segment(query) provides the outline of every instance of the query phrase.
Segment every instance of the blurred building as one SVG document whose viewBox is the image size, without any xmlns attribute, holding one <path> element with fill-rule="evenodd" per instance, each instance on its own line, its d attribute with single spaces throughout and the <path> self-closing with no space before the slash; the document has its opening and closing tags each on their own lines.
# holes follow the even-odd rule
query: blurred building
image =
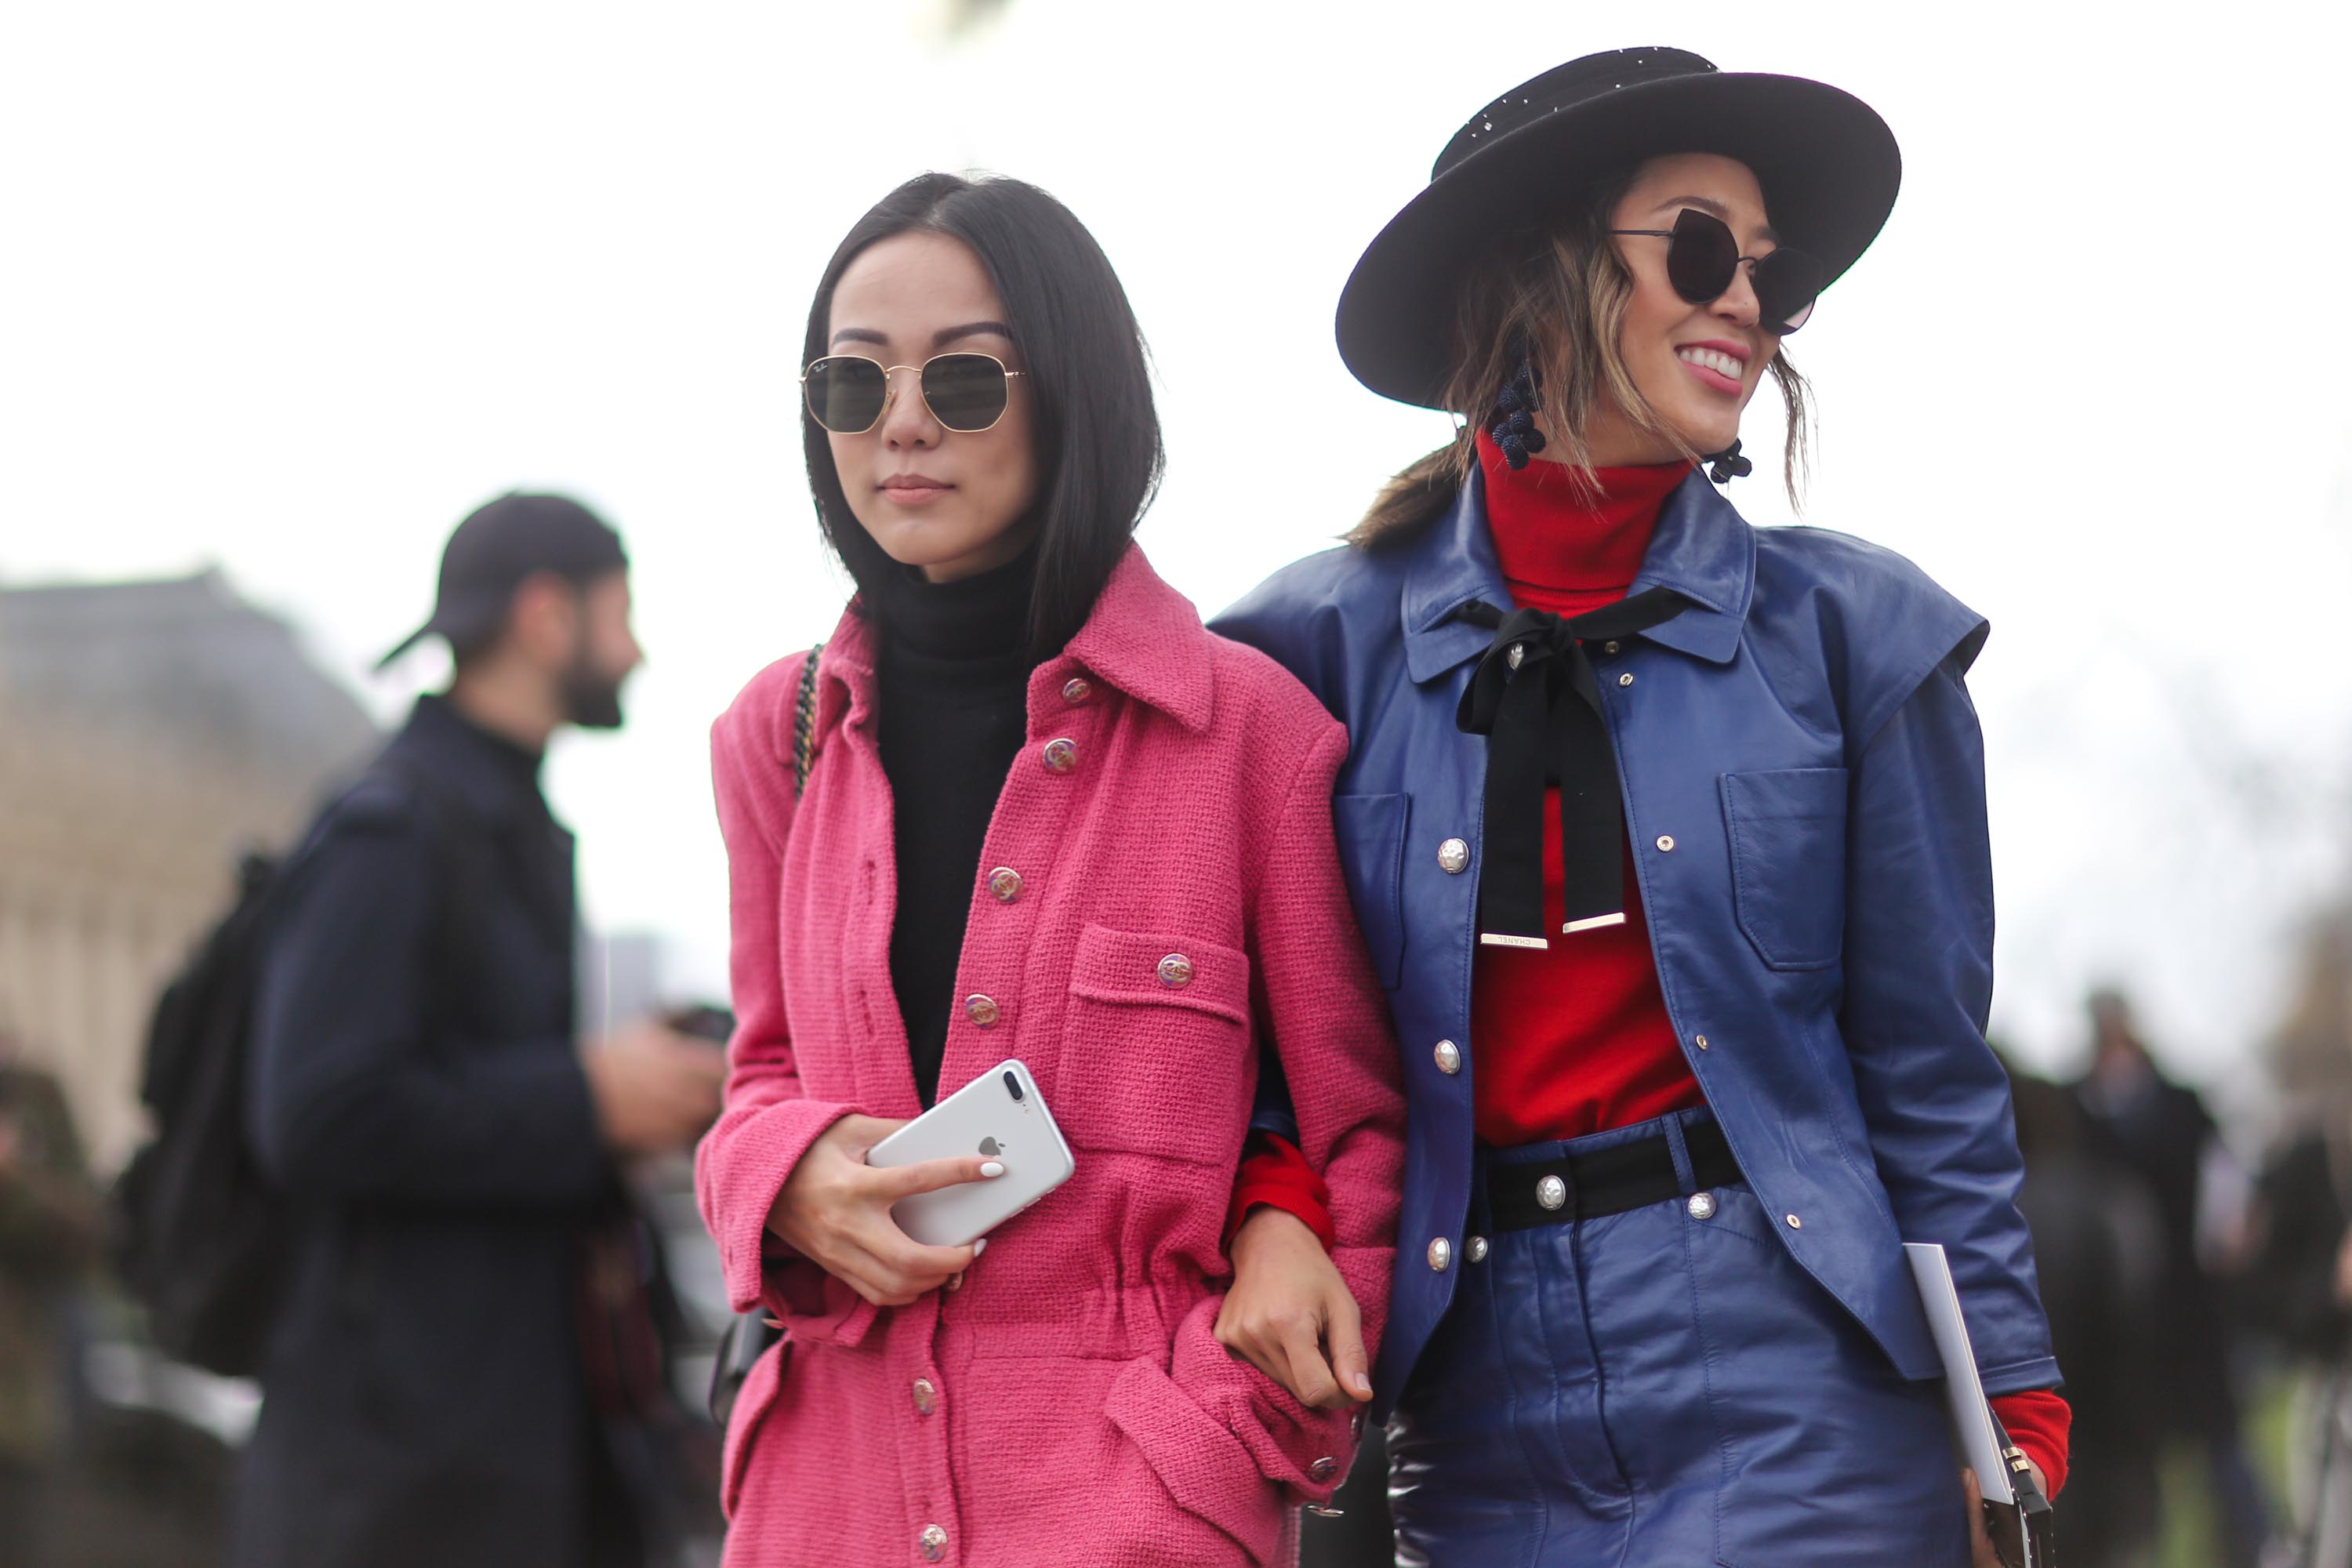
<svg viewBox="0 0 2352 1568">
<path fill-rule="evenodd" d="M 135 1083 L 146 1018 L 157 989 L 229 900 L 236 859 L 249 848 L 279 848 L 303 826 L 329 783 L 365 759 L 377 731 L 351 692 L 310 660 L 289 624 L 242 601 L 217 571 L 176 580 L 0 589 L 0 1018 L 62 1082 L 98 1169 L 110 1172 L 125 1158 L 142 1130 Z"/>
</svg>

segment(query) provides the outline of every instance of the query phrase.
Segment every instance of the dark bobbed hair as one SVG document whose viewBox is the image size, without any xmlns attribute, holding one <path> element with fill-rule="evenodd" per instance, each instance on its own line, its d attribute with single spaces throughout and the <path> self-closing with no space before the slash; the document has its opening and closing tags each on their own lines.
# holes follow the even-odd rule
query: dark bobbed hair
<svg viewBox="0 0 2352 1568">
<path fill-rule="evenodd" d="M 871 246 L 907 232 L 932 232 L 956 238 L 975 252 L 1003 304 L 1032 399 L 1038 489 L 1032 513 L 1037 523 L 1031 649 L 1040 658 L 1058 653 L 1081 626 L 1156 492 L 1165 460 L 1144 341 L 1123 288 L 1100 246 L 1066 206 L 1035 185 L 1010 178 L 929 173 L 907 181 L 868 211 L 842 240 L 824 271 L 808 316 L 803 364 L 827 353 L 833 292 L 848 265 Z M 802 403 L 805 464 L 824 537 L 856 583 L 862 613 L 875 615 L 907 579 L 851 511 L 824 431 Z"/>
</svg>

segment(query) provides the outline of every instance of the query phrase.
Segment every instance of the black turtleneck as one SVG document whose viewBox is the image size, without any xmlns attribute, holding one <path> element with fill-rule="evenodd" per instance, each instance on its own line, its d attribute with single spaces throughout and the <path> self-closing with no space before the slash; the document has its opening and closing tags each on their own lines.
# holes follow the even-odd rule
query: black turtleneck
<svg viewBox="0 0 2352 1568">
<path fill-rule="evenodd" d="M 897 584 L 880 619 L 878 746 L 894 800 L 897 903 L 889 953 L 893 985 L 908 1034 L 915 1084 L 923 1107 L 934 1103 L 947 1031 L 957 1002 L 957 971 L 987 828 L 1012 766 L 1026 739 L 1026 684 L 1035 663 L 1027 651 L 1034 554 L 961 582 L 933 584 L 912 574 Z"/>
</svg>

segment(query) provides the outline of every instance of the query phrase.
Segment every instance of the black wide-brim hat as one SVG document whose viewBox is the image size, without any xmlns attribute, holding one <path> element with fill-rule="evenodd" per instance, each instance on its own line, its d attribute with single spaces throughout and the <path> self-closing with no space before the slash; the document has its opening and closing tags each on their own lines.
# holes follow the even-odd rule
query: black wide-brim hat
<svg viewBox="0 0 2352 1568">
<path fill-rule="evenodd" d="M 1458 288 L 1470 265 L 1489 247 L 1566 211 L 1599 178 L 1653 156 L 1706 152 L 1736 159 L 1756 173 L 1771 224 L 1782 242 L 1816 256 L 1832 281 L 1849 268 L 1883 228 L 1900 185 L 1900 153 L 1886 123 L 1860 99 L 1818 81 L 1776 75 L 1725 72 L 1688 51 L 1652 47 L 1581 57 L 1522 84 L 1472 116 L 1440 153 L 1428 185 L 1389 223 L 1363 254 L 1341 295 L 1337 320 L 1339 348 L 1350 371 L 1370 390 L 1409 404 L 1442 408 Z"/>
</svg>

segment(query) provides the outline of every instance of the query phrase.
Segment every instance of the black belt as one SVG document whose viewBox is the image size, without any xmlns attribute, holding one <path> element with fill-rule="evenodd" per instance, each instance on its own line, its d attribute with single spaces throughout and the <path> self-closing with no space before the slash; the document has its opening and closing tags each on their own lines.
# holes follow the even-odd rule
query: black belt
<svg viewBox="0 0 2352 1568">
<path fill-rule="evenodd" d="M 1675 1168 L 1669 1141 L 1664 1134 L 1587 1152 L 1537 1162 L 1489 1162 L 1486 1173 L 1491 1227 L 1500 1232 L 1612 1215 L 1682 1196 L 1685 1190 Z M 1703 1190 L 1745 1181 L 1718 1124 L 1709 1121 L 1685 1128 L 1685 1138 L 1696 1188 Z"/>
</svg>

